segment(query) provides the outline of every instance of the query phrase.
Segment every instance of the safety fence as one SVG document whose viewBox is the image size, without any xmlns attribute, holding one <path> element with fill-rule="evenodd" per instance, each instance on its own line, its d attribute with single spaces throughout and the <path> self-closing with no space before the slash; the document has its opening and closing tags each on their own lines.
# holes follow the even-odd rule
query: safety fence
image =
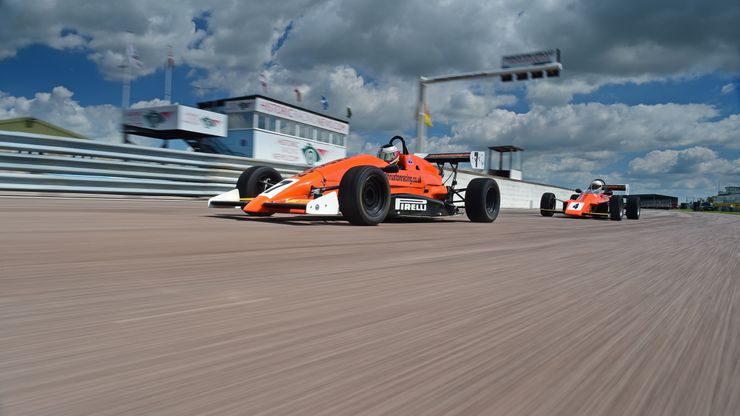
<svg viewBox="0 0 740 416">
<path fill-rule="evenodd" d="M 272 166 L 285 176 L 293 174 L 306 168 L 239 157 L 156 148 L 124 144 L 113 144 L 90 140 L 70 139 L 35 134 L 12 132 L 0 132 L 0 190 L 17 191 L 96 193 L 134 195 L 190 196 L 197 197 L 211 196 L 233 188 L 240 173 L 251 165 L 258 164 Z"/>
</svg>

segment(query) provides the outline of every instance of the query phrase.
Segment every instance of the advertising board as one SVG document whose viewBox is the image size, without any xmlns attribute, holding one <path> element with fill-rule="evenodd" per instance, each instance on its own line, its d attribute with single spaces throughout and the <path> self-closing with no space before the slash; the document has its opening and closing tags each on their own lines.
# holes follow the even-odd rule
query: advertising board
<svg viewBox="0 0 740 416">
<path fill-rule="evenodd" d="M 553 49 L 551 50 L 541 51 L 521 54 L 505 56 L 502 57 L 502 61 L 501 68 L 512 68 L 536 65 L 541 65 L 560 62 L 560 49 Z"/>
<path fill-rule="evenodd" d="M 226 115 L 181 105 L 162 106 L 132 109 L 125 110 L 123 114 L 123 124 L 128 126 L 157 131 L 178 131 L 202 134 L 208 136 L 227 137 L 227 120 Z"/>
</svg>

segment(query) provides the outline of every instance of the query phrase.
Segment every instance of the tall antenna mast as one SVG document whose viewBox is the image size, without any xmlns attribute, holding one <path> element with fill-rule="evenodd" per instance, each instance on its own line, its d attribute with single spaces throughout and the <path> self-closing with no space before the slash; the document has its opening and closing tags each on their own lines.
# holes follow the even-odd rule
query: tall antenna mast
<svg viewBox="0 0 740 416">
<path fill-rule="evenodd" d="M 124 110 L 128 108 L 130 99 L 130 77 L 129 73 L 131 68 L 125 60 L 124 63 L 118 67 L 122 69 L 122 102 L 121 106 Z"/>
<path fill-rule="evenodd" d="M 174 65 L 174 59 L 171 45 L 168 45 L 168 53 L 166 65 L 165 70 L 165 84 L 164 99 L 167 103 L 171 103 L 172 89 L 172 73 Z"/>
<path fill-rule="evenodd" d="M 125 57 L 123 64 L 118 67 L 122 69 L 122 92 L 121 115 L 121 123 L 122 143 L 128 143 L 128 136 L 123 126 L 124 122 L 123 117 L 125 111 L 128 107 L 129 103 L 130 89 L 130 82 L 128 81 L 129 75 L 128 77 L 129 66 L 126 59 Z"/>
</svg>

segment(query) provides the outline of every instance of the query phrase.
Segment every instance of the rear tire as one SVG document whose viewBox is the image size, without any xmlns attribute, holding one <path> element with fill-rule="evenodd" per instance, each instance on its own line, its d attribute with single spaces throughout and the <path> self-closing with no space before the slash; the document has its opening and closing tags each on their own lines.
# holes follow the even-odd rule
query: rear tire
<svg viewBox="0 0 740 416">
<path fill-rule="evenodd" d="M 282 175 L 273 168 L 265 166 L 253 166 L 244 171 L 237 180 L 236 187 L 239 192 L 240 198 L 253 198 L 260 194 L 273 185 L 279 183 L 282 179 Z M 269 216 L 274 213 L 257 213 L 249 212 L 246 214 L 253 216 Z"/>
<path fill-rule="evenodd" d="M 541 198 L 540 205 L 541 215 L 547 217 L 552 217 L 555 213 L 552 211 L 545 211 L 548 210 L 555 210 L 556 206 L 556 198 L 554 193 L 544 193 Z"/>
<path fill-rule="evenodd" d="M 465 198 L 465 209 L 466 215 L 471 222 L 491 223 L 497 218 L 500 208 L 500 193 L 498 185 L 493 179 L 487 178 L 475 178 L 470 181 L 466 189 Z"/>
<path fill-rule="evenodd" d="M 640 218 L 640 198 L 637 196 L 630 196 L 627 198 L 626 209 L 626 218 L 636 220 Z"/>
<path fill-rule="evenodd" d="M 380 169 L 373 166 L 355 166 L 347 171 L 341 179 L 338 192 L 339 208 L 342 214 L 352 225 L 376 225 L 385 220 L 390 208 L 390 187 L 386 174 Z"/>
<path fill-rule="evenodd" d="M 623 195 L 611 195 L 609 202 L 609 219 L 616 221 L 621 221 L 624 209 Z"/>
</svg>

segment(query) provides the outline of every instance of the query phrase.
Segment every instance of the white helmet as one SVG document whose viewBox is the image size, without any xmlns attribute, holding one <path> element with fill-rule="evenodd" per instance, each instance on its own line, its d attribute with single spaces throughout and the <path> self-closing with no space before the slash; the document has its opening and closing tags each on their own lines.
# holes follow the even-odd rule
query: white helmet
<svg viewBox="0 0 740 416">
<path fill-rule="evenodd" d="M 378 152 L 377 157 L 387 162 L 392 165 L 394 165 L 398 163 L 400 159 L 401 152 L 395 146 L 390 144 L 386 144 L 381 147 Z"/>
<path fill-rule="evenodd" d="M 603 191 L 605 186 L 606 185 L 604 181 L 600 179 L 596 179 L 591 182 L 589 189 L 592 191 Z"/>
</svg>

